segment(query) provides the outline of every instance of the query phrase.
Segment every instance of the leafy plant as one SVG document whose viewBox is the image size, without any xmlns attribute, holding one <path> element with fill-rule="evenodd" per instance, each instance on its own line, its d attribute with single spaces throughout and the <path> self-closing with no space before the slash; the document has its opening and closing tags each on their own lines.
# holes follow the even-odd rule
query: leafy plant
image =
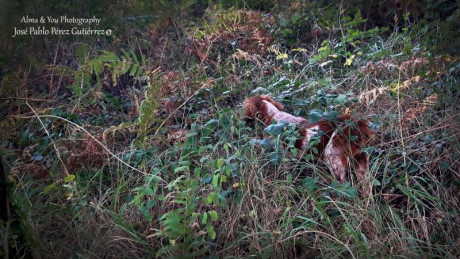
<svg viewBox="0 0 460 259">
<path fill-rule="evenodd" d="M 102 77 L 104 73 L 109 73 L 111 76 L 113 86 L 117 86 L 119 76 L 127 74 L 140 80 L 146 65 L 146 60 L 145 56 L 141 54 L 141 58 L 139 59 L 133 50 L 129 53 L 122 49 L 122 54 L 118 55 L 113 52 L 102 50 L 103 53 L 93 58 L 88 58 L 89 46 L 81 44 L 77 47 L 76 54 L 77 59 L 81 62 L 78 68 L 74 73 L 74 82 L 71 89 L 75 98 L 80 99 L 89 92 L 92 92 L 94 97 L 92 100 L 98 99 L 104 82 Z"/>
</svg>

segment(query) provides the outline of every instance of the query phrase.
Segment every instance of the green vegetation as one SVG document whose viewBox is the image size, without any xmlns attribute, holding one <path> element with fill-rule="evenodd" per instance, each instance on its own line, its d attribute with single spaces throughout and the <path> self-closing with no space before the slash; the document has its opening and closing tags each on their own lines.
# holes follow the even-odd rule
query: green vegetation
<svg viewBox="0 0 460 259">
<path fill-rule="evenodd" d="M 0 255 L 65 258 L 131 257 L 192 258 L 256 257 L 267 258 L 378 258 L 385 257 L 460 258 L 460 181 L 459 102 L 460 69 L 459 44 L 460 2 L 451 0 L 395 1 L 302 1 L 234 0 L 134 1 L 111 3 L 78 0 L 64 3 L 60 1 L 25 1 L 4 3 L 0 64 L 0 151 L 7 174 L 11 211 L 7 220 L 0 219 Z M 243 122 L 242 104 L 246 97 L 265 93 L 282 102 L 288 112 L 313 120 L 344 113 L 368 120 L 378 136 L 365 151 L 370 153 L 369 196 L 363 198 L 362 189 L 352 172 L 344 184 L 338 183 L 324 165 L 310 154 L 300 161 L 293 147 L 297 132 L 285 124 L 267 126 Z M 114 30 L 112 36 L 43 36 L 11 38 L 12 27 L 19 26 L 20 16 L 66 15 L 103 18 L 98 28 Z M 260 139 L 262 133 L 270 138 Z"/>
</svg>

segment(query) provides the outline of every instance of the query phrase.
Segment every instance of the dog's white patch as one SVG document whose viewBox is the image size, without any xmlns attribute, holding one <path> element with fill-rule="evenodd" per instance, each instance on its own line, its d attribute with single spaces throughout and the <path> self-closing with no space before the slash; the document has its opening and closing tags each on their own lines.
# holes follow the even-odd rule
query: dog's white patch
<svg viewBox="0 0 460 259">
<path fill-rule="evenodd" d="M 337 131 L 334 131 L 324 151 L 324 161 L 329 170 L 342 182 L 346 181 L 345 180 L 346 169 L 346 165 L 344 165 L 340 157 L 341 155 L 340 148 L 334 145 L 334 141 L 333 141 L 337 134 Z"/>
<path fill-rule="evenodd" d="M 303 129 L 301 130 L 306 130 L 306 134 L 304 139 L 302 139 L 302 144 L 301 149 L 305 149 L 309 143 L 312 137 L 316 135 L 318 133 L 319 127 L 320 126 L 315 126 L 307 129 Z"/>
<path fill-rule="evenodd" d="M 269 117 L 273 116 L 273 120 L 277 121 L 275 122 L 280 122 L 284 121 L 290 123 L 299 124 L 307 122 L 307 120 L 303 118 L 299 117 L 297 117 L 288 113 L 281 111 L 274 105 L 268 101 L 264 100 L 263 99 L 263 103 L 266 105 L 267 111 L 267 112 L 266 116 Z"/>
<path fill-rule="evenodd" d="M 263 100 L 263 103 L 266 105 L 267 109 L 267 115 L 270 116 L 272 115 L 280 112 L 279 109 L 270 102 L 265 100 Z"/>
</svg>

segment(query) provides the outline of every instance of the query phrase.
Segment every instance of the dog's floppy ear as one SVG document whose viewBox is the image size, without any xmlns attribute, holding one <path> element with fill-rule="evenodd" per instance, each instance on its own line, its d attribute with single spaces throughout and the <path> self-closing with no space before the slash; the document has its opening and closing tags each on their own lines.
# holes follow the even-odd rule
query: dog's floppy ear
<svg viewBox="0 0 460 259">
<path fill-rule="evenodd" d="M 250 98 L 248 98 L 244 103 L 244 120 L 246 121 L 250 121 L 256 119 L 257 108 L 254 97 Z"/>
<path fill-rule="evenodd" d="M 281 110 L 285 109 L 284 108 L 282 104 L 277 102 L 273 99 L 270 97 L 266 95 L 262 95 L 261 97 L 262 99 L 267 101 L 273 104 L 277 109 L 281 111 Z"/>
</svg>

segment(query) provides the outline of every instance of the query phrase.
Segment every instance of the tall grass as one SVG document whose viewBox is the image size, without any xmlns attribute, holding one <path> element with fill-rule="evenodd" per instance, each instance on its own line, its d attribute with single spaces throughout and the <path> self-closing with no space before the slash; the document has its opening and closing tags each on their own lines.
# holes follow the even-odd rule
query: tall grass
<svg viewBox="0 0 460 259">
<path fill-rule="evenodd" d="M 293 48 L 290 39 L 306 25 L 291 17 L 288 21 L 264 21 L 260 12 L 237 12 L 250 21 L 242 19 L 223 25 L 228 31 L 213 30 L 213 36 L 193 39 L 193 52 L 174 42 L 178 35 L 166 33 L 161 46 L 152 45 L 145 54 L 172 45 L 187 54 L 170 53 L 175 62 L 156 67 L 162 60 L 143 60 L 141 69 L 135 71 L 150 80 L 137 79 L 131 90 L 112 98 L 117 93 L 93 97 L 102 102 L 85 103 L 71 93 L 66 93 L 73 105 L 45 106 L 28 102 L 35 109 L 9 115 L 9 145 L 5 147 L 14 202 L 20 212 L 21 227 L 32 255 L 38 258 L 55 257 L 207 257 L 318 258 L 375 258 L 388 257 L 457 258 L 460 254 L 459 186 L 458 89 L 460 67 L 453 57 L 432 54 L 419 42 L 424 35 L 414 36 L 407 31 L 365 30 L 358 26 L 364 22 L 359 14 L 330 24 L 334 27 L 319 40 Z M 255 90 L 271 95 L 284 103 L 288 112 L 307 117 L 312 109 L 350 113 L 356 117 L 368 119 L 378 134 L 372 146 L 369 172 L 365 181 L 371 195 L 364 196 L 353 172 L 348 175 L 348 183 L 338 183 L 319 159 L 297 159 L 289 145 L 295 132 L 287 128 L 280 134 L 270 134 L 266 140 L 259 140 L 264 128 L 258 124 L 246 124 L 242 119 L 242 101 Z M 218 38 L 242 37 L 241 31 L 258 32 L 264 22 L 273 28 L 269 38 L 265 32 L 256 35 L 260 49 L 244 44 L 238 52 Z M 22 247 L 20 240 L 1 232 L 12 247 Z M 20 148 L 19 158 L 9 152 Z M 133 52 L 125 55 L 134 60 L 138 56 Z M 183 30 L 198 30 L 199 26 Z"/>
</svg>

